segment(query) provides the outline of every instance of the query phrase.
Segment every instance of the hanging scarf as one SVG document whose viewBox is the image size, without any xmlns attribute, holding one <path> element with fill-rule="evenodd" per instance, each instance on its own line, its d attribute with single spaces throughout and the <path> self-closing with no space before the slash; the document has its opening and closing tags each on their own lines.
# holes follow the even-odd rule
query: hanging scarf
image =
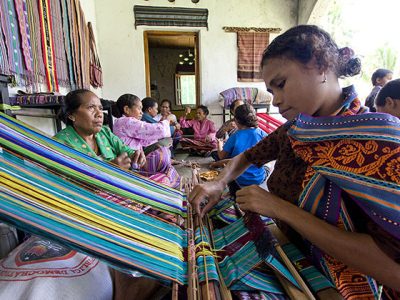
<svg viewBox="0 0 400 300">
<path fill-rule="evenodd" d="M 42 43 L 43 57 L 44 63 L 46 70 L 46 75 L 48 90 L 51 92 L 56 91 L 58 92 L 59 88 L 57 78 L 57 74 L 55 62 L 55 57 L 53 36 L 52 29 L 53 31 L 51 15 L 50 0 L 39 0 L 40 27 L 42 39 Z"/>
<path fill-rule="evenodd" d="M 400 200 L 400 120 L 389 115 L 379 114 L 363 114 L 364 110 L 352 88 L 344 91 L 347 100 L 341 113 L 334 117 L 313 117 L 306 115 L 300 115 L 293 123 L 288 132 L 295 153 L 309 164 L 303 185 L 304 189 L 299 199 L 299 206 L 331 224 L 339 227 L 348 229 L 352 223 L 343 201 L 343 195 L 347 196 L 358 205 L 371 220 L 396 239 L 400 239 Z M 368 295 L 377 297 L 378 292 L 374 281 L 327 255 L 313 245 L 309 244 L 309 250 L 314 259 L 323 269 L 328 270 L 342 295 L 347 299 L 354 299 L 358 297 Z"/>
<path fill-rule="evenodd" d="M 30 31 L 30 39 L 32 51 L 33 73 L 33 92 L 38 92 L 42 91 L 41 84 L 45 82 L 46 80 L 44 63 L 43 62 L 43 54 L 41 45 L 40 22 L 40 16 L 38 8 L 38 1 L 27 1 L 27 5 L 28 19 Z"/>
<path fill-rule="evenodd" d="M 21 46 L 25 64 L 27 70 L 31 73 L 33 72 L 32 51 L 30 37 L 30 28 L 28 20 L 27 5 L 26 0 L 14 0 L 15 4 L 15 8 L 17 13 L 18 20 L 21 39 Z"/>
<path fill-rule="evenodd" d="M 3 30 L 2 21 L 0 21 L 0 72 L 1 74 L 10 75 L 10 71 L 9 60 L 5 40 L 6 42 L 6 36 L 4 31 Z M 0 10 L 0 20 L 5 20 L 5 12 L 1 9 Z M 0 8 L 2 9 L 2 4 L 0 2 Z"/>
<path fill-rule="evenodd" d="M 61 10 L 60 1 L 51 1 L 51 19 L 53 31 L 52 32 L 52 37 L 54 45 L 54 51 L 57 79 L 57 81 L 61 86 L 69 88 L 70 84 L 68 73 L 68 68 L 66 54 L 63 31 L 63 16 Z"/>
<path fill-rule="evenodd" d="M 21 48 L 19 38 L 18 28 L 19 28 L 17 19 L 16 18 L 16 13 L 14 3 L 12 0 L 2 0 L 0 3 L 0 9 L 5 17 L 0 20 L 4 37 L 5 38 L 4 42 L 8 53 L 8 60 L 9 70 L 11 74 L 24 75 L 23 64 L 21 54 Z"/>
<path fill-rule="evenodd" d="M 64 43 L 66 47 L 66 58 L 68 66 L 69 82 L 70 80 L 71 89 L 75 89 L 76 87 L 75 82 L 74 63 L 74 59 L 72 49 L 73 45 L 72 42 L 73 42 L 70 36 L 70 32 L 72 27 L 71 18 L 71 5 L 70 1 L 64 0 L 62 0 L 61 3 L 62 15 L 63 29 Z"/>
</svg>

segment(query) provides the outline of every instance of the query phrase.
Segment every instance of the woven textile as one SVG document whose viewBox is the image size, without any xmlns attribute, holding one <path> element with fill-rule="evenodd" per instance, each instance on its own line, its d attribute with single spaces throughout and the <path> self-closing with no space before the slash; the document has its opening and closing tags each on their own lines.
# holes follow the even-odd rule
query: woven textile
<svg viewBox="0 0 400 300">
<path fill-rule="evenodd" d="M 150 26 L 173 26 L 196 27 L 208 27 L 207 21 L 208 19 L 208 9 L 179 8 L 163 7 L 148 6 L 144 6 L 134 5 L 135 22 L 135 26 L 143 25 Z"/>
<path fill-rule="evenodd" d="M 53 35 L 52 30 L 53 32 L 51 14 L 50 0 L 39 0 L 38 2 L 39 6 L 40 24 L 41 39 L 43 54 L 43 59 L 45 67 L 47 84 L 48 90 L 51 92 L 60 90 L 59 89 L 57 78 L 57 72 L 55 62 L 55 57 Z"/>
<path fill-rule="evenodd" d="M 390 115 L 380 114 L 364 114 L 359 100 L 354 95 L 349 97 L 343 113 L 335 117 L 323 117 L 315 118 L 305 115 L 300 115 L 293 123 L 288 133 L 291 138 L 293 148 L 296 154 L 309 164 L 304 181 L 304 189 L 299 199 L 299 206 L 331 224 L 343 229 L 353 230 L 355 220 L 351 219 L 347 211 L 349 205 L 355 205 L 365 213 L 365 222 L 370 222 L 381 228 L 395 240 L 400 240 L 400 232 L 398 224 L 400 224 L 400 172 L 400 120 Z M 347 266 L 324 253 L 316 247 L 308 243 L 309 248 L 315 263 L 330 274 L 338 289 L 345 299 L 359 299 L 359 297 L 378 297 L 377 285 L 374 280 Z"/>
<path fill-rule="evenodd" d="M 27 1 L 28 20 L 30 29 L 30 33 L 31 39 L 30 39 L 32 51 L 33 69 L 33 92 L 40 92 L 40 84 L 46 82 L 45 67 L 44 68 L 42 45 L 41 45 L 40 22 L 40 16 L 37 1 Z"/>
<path fill-rule="evenodd" d="M 241 32 L 241 31 L 237 33 L 238 55 L 238 64 L 237 77 L 239 82 L 257 82 L 262 80 L 260 69 L 260 64 L 263 52 L 268 45 L 269 41 L 269 33 L 251 32 Z"/>
<path fill-rule="evenodd" d="M 19 26 L 21 41 L 22 52 L 24 59 L 25 64 L 27 71 L 31 74 L 33 71 L 33 66 L 32 51 L 30 39 L 30 29 L 28 19 L 27 9 L 27 5 L 26 0 L 14 0 L 15 4 L 15 7 L 17 14 Z"/>
<path fill-rule="evenodd" d="M 1 23 L 4 41 L 7 51 L 9 70 L 9 74 L 24 75 L 23 65 L 23 61 L 20 49 L 21 49 L 19 40 L 18 23 L 14 3 L 14 1 L 10 0 L 0 0 L 0 9 L 2 12 L 2 17 L 0 21 Z"/>
<path fill-rule="evenodd" d="M 68 67 L 67 63 L 64 39 L 63 30 L 63 22 L 62 18 L 63 16 L 61 10 L 60 1 L 52 1 L 50 9 L 52 24 L 52 38 L 54 45 L 54 54 L 55 64 L 57 72 L 57 81 L 60 86 L 66 87 L 70 87 L 70 82 L 68 74 Z"/>
</svg>

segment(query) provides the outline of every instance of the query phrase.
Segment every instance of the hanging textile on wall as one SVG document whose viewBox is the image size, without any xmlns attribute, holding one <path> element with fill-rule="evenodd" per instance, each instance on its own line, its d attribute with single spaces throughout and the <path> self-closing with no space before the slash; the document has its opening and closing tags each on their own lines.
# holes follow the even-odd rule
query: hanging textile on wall
<svg viewBox="0 0 400 300">
<path fill-rule="evenodd" d="M 239 82 L 257 82 L 262 81 L 262 78 L 260 70 L 260 64 L 263 52 L 267 46 L 269 42 L 269 32 L 237 32 L 238 58 L 238 64 L 237 77 Z"/>
<path fill-rule="evenodd" d="M 46 75 L 48 90 L 51 92 L 56 91 L 58 92 L 59 88 L 57 78 L 57 73 L 55 63 L 54 43 L 52 33 L 52 24 L 51 15 L 50 0 L 39 0 L 40 28 L 41 29 L 43 57 L 44 63 L 46 70 Z"/>
<path fill-rule="evenodd" d="M 52 35 L 54 46 L 54 56 L 56 69 L 57 81 L 59 85 L 69 88 L 70 86 L 70 82 L 68 74 L 68 67 L 66 57 L 64 40 L 63 31 L 63 25 L 60 1 L 51 1 L 51 5 L 50 9 L 52 22 Z"/>
<path fill-rule="evenodd" d="M 99 87 L 103 86 L 102 69 L 98 55 L 97 50 L 96 43 L 95 39 L 91 22 L 88 22 L 89 37 L 90 51 L 90 82 L 93 87 Z"/>
<path fill-rule="evenodd" d="M 1 6 L 0 9 L 4 15 L 4 18 L 1 18 L 1 22 L 2 30 L 4 38 L 4 42 L 7 52 L 9 71 L 8 75 L 24 75 L 23 64 L 22 60 L 18 29 L 18 22 L 16 18 L 16 13 L 14 3 L 12 0 L 1 0 L 0 3 Z"/>
<path fill-rule="evenodd" d="M 10 69 L 8 55 L 5 40 L 6 39 L 5 34 L 3 31 L 2 21 L 0 21 L 0 74 L 10 75 Z M 0 20 L 4 20 L 5 18 L 5 13 L 2 8 L 4 6 L 1 6 L 0 13 Z"/>
<path fill-rule="evenodd" d="M 84 13 L 79 1 L 75 0 L 76 4 L 75 8 L 76 8 L 78 18 L 79 42 L 81 58 L 81 63 L 80 63 L 82 78 L 82 83 L 81 88 L 90 88 L 90 57 L 89 38 L 89 34 L 87 25 Z"/>
<path fill-rule="evenodd" d="M 40 84 L 44 83 L 46 80 L 44 63 L 43 62 L 43 55 L 41 43 L 40 22 L 40 16 L 38 8 L 38 1 L 27 1 L 28 20 L 30 29 L 30 37 L 32 53 L 33 65 L 33 92 L 37 92 L 41 91 Z"/>
<path fill-rule="evenodd" d="M 64 42 L 65 46 L 66 56 L 68 67 L 68 71 L 71 89 L 75 89 L 75 75 L 74 66 L 73 45 L 73 39 L 71 39 L 72 22 L 71 21 L 72 18 L 71 5 L 70 1 L 66 0 L 61 0 L 62 17 Z"/>
<path fill-rule="evenodd" d="M 140 25 L 153 26 L 169 26 L 192 27 L 208 27 L 208 9 L 179 8 L 171 7 L 164 7 L 144 6 L 134 5 L 135 23 L 135 28 Z"/>
<path fill-rule="evenodd" d="M 60 86 L 73 89 L 90 87 L 90 52 L 89 33 L 84 13 L 79 0 L 0 0 L 0 73 L 6 75 L 15 75 L 16 84 L 27 87 L 27 92 L 44 92 L 42 83 L 46 83 L 48 93 L 58 91 Z"/>
<path fill-rule="evenodd" d="M 15 0 L 15 7 L 17 14 L 18 21 L 21 40 L 22 53 L 23 55 L 26 68 L 29 74 L 32 76 L 33 70 L 33 64 L 31 44 L 30 37 L 30 28 L 28 20 L 27 5 L 26 0 Z"/>
</svg>

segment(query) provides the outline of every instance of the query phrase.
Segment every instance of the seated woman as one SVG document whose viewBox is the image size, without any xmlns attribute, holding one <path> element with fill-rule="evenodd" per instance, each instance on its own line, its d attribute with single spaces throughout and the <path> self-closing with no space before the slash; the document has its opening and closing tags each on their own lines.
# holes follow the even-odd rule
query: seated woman
<svg viewBox="0 0 400 300">
<path fill-rule="evenodd" d="M 273 103 L 288 121 L 253 147 L 232 159 L 215 181 L 195 186 L 189 196 L 189 200 L 197 212 L 202 216 L 220 200 L 220 196 L 227 183 L 235 179 L 252 164 L 261 165 L 276 159 L 275 168 L 268 180 L 269 192 L 256 186 L 245 187 L 236 193 L 236 201 L 242 210 L 273 217 L 302 236 L 298 241 L 319 270 L 324 273 L 344 299 L 379 299 L 378 283 L 383 285 L 383 299 L 398 299 L 400 290 L 400 216 L 399 212 L 400 202 L 400 159 L 398 134 L 400 127 L 398 119 L 384 114 L 367 113 L 367 108 L 363 107 L 353 87 L 340 88 L 339 77 L 357 75 L 362 67 L 350 48 L 339 48 L 327 32 L 313 25 L 301 25 L 290 29 L 274 39 L 264 52 L 261 62 L 263 77 L 267 87 L 274 93 Z"/>
<path fill-rule="evenodd" d="M 226 163 L 226 159 L 232 158 L 242 153 L 256 144 L 268 135 L 258 128 L 258 122 L 254 108 L 248 104 L 244 104 L 237 107 L 234 114 L 234 120 L 238 130 L 232 135 L 229 138 L 222 148 L 222 144 L 219 144 L 220 149 L 218 149 L 218 158 L 221 160 L 210 165 L 213 167 L 217 167 L 220 163 Z M 230 186 L 233 184 L 237 184 L 239 188 L 255 184 L 258 185 L 265 181 L 266 175 L 265 167 L 259 167 L 252 165 L 242 173 Z"/>
<path fill-rule="evenodd" d="M 175 148 L 179 142 L 182 136 L 182 132 L 180 129 L 181 127 L 177 120 L 177 118 L 171 111 L 171 103 L 172 102 L 167 99 L 165 99 L 161 101 L 160 108 L 160 114 L 156 116 L 159 121 L 166 120 L 170 121 L 171 136 L 173 139 L 173 148 Z"/>
<path fill-rule="evenodd" d="M 146 163 L 138 170 L 144 175 L 156 181 L 175 188 L 179 186 L 180 182 L 180 176 L 171 164 L 171 154 L 167 144 L 160 145 L 166 138 L 170 137 L 170 122 L 166 120 L 154 123 L 149 123 L 142 121 L 142 103 L 137 96 L 130 94 L 123 94 L 117 101 L 117 107 L 119 111 L 120 118 L 114 123 L 114 132 L 125 144 L 134 149 L 144 149 L 146 156 Z"/>
<path fill-rule="evenodd" d="M 237 128 L 234 119 L 230 119 L 223 124 L 217 132 L 216 134 L 216 138 L 226 140 L 230 136 L 236 132 Z M 231 103 L 229 109 L 230 109 L 230 113 L 233 117 L 237 107 L 243 104 L 244 104 L 243 100 L 237 99 Z"/>
<path fill-rule="evenodd" d="M 378 112 L 387 113 L 400 118 L 400 79 L 396 79 L 388 82 L 380 91 L 375 99 L 375 105 Z"/>
<path fill-rule="evenodd" d="M 75 251 L 57 242 L 42 237 L 32 236 L 20 245 L 1 261 L 0 272 L 0 299 L 59 299 L 64 298 L 81 300 L 92 299 L 122 299 L 126 292 L 126 286 L 130 287 L 133 291 L 132 296 L 139 288 L 141 299 L 146 299 L 161 288 L 158 282 L 144 277 L 133 278 L 112 269 L 98 259 Z M 100 99 L 91 91 L 82 89 L 70 92 L 66 96 L 64 106 L 58 117 L 68 125 L 65 129 L 59 132 L 55 137 L 75 149 L 93 157 L 111 162 L 123 168 L 129 169 L 133 160 L 136 164 L 142 165 L 146 161 L 141 151 L 137 151 L 128 147 L 103 124 L 103 114 Z"/>
<path fill-rule="evenodd" d="M 180 140 L 183 149 L 189 149 L 192 151 L 201 155 L 209 155 L 212 151 L 216 149 L 217 143 L 216 145 L 215 132 L 216 132 L 214 122 L 207 118 L 209 111 L 206 106 L 201 105 L 197 108 L 196 115 L 197 119 L 193 120 L 187 120 L 186 117 L 191 113 L 191 108 L 186 106 L 185 111 L 185 116 L 180 118 L 180 123 L 182 128 L 193 128 L 194 132 L 194 139 L 184 138 Z"/>
</svg>

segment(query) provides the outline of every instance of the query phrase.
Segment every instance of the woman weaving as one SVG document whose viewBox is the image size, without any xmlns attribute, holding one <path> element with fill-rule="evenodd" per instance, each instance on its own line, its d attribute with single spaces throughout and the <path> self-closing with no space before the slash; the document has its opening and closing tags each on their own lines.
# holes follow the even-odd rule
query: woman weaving
<svg viewBox="0 0 400 300">
<path fill-rule="evenodd" d="M 237 192 L 236 200 L 242 210 L 254 212 L 274 218 L 297 232 L 302 238 L 299 243 L 320 270 L 324 272 L 345 299 L 379 299 L 377 282 L 383 284 L 383 296 L 392 300 L 400 287 L 400 232 L 399 228 L 400 170 L 399 135 L 400 125 L 398 119 L 380 114 L 366 114 L 352 86 L 343 89 L 339 86 L 338 77 L 356 75 L 360 70 L 359 60 L 354 58 L 349 48 L 339 49 L 328 33 L 315 26 L 303 25 L 291 29 L 275 39 L 264 52 L 262 60 L 263 77 L 267 86 L 274 94 L 273 102 L 288 122 L 250 149 L 234 158 L 219 176 L 216 181 L 196 186 L 190 195 L 190 200 L 198 213 L 204 214 L 219 201 L 219 197 L 226 184 L 236 178 L 252 164 L 259 166 L 276 159 L 275 169 L 268 181 L 269 192 L 255 186 L 246 187 Z M 200 205 L 207 197 L 208 202 L 202 210 Z"/>
</svg>

